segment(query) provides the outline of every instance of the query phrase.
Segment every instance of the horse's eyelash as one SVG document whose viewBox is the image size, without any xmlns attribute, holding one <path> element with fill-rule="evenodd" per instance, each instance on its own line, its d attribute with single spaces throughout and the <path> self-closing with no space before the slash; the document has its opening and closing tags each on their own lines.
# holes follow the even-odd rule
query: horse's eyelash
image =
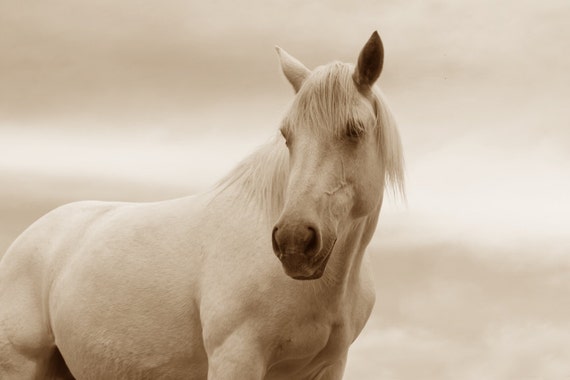
<svg viewBox="0 0 570 380">
<path fill-rule="evenodd" d="M 350 138 L 351 139 L 357 139 L 362 136 L 365 132 L 365 128 L 363 122 L 359 120 L 350 119 L 347 123 L 346 125 L 346 129 L 345 133 L 346 137 Z"/>
</svg>

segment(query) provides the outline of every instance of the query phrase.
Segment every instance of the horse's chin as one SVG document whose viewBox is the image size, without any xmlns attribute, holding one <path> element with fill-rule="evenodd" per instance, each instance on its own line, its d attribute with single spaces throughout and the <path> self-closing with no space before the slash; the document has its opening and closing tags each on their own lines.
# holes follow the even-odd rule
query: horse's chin
<svg viewBox="0 0 570 380">
<path fill-rule="evenodd" d="M 321 278 L 325 271 L 327 263 L 330 257 L 330 252 L 322 261 L 317 267 L 313 273 L 307 276 L 301 275 L 295 276 L 291 276 L 293 279 L 298 280 L 315 280 Z"/>
<path fill-rule="evenodd" d="M 324 273 L 332 251 L 334 244 L 325 252 L 320 254 L 318 258 L 314 261 L 313 265 L 308 266 L 306 262 L 301 265 L 300 266 L 298 262 L 297 265 L 290 265 L 286 260 L 282 260 L 283 267 L 286 274 L 290 277 L 296 280 L 315 280 L 321 278 Z"/>
</svg>

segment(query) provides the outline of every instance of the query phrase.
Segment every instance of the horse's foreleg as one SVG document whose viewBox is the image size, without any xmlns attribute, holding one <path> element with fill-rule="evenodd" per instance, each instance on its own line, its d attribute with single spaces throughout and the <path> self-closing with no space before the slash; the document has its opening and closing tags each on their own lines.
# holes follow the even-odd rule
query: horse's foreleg
<svg viewBox="0 0 570 380">
<path fill-rule="evenodd" d="M 244 337 L 239 334 L 235 333 L 226 338 L 223 343 L 210 350 L 208 354 L 208 380 L 226 380 L 234 379 L 257 380 L 263 379 L 266 369 L 262 353 L 258 352 L 256 348 L 249 344 L 247 337 Z"/>
<path fill-rule="evenodd" d="M 346 362 L 346 354 L 343 357 L 332 364 L 330 366 L 326 367 L 317 375 L 316 379 L 321 380 L 342 380 L 345 368 Z"/>
</svg>

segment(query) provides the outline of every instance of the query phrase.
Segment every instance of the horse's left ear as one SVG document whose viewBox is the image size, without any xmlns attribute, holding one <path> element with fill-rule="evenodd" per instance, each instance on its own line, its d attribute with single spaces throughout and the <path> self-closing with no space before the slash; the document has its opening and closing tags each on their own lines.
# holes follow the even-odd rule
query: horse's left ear
<svg viewBox="0 0 570 380">
<path fill-rule="evenodd" d="M 359 55 L 357 65 L 353 74 L 353 80 L 359 89 L 366 89 L 371 87 L 378 78 L 382 70 L 383 65 L 384 53 L 383 44 L 377 31 L 375 31 L 365 45 Z"/>
</svg>

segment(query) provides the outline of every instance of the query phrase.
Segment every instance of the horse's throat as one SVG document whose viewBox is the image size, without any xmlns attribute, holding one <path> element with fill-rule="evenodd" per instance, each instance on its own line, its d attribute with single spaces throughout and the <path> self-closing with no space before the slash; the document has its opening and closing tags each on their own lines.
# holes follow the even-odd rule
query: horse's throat
<svg viewBox="0 0 570 380">
<path fill-rule="evenodd" d="M 361 268 L 366 248 L 371 240 L 377 225 L 379 209 L 378 212 L 368 217 L 359 219 L 351 225 L 346 227 L 341 233 L 331 254 L 331 257 L 324 275 L 324 282 L 327 286 L 343 293 L 347 291 L 350 287 L 359 283 L 361 272 Z"/>
</svg>

